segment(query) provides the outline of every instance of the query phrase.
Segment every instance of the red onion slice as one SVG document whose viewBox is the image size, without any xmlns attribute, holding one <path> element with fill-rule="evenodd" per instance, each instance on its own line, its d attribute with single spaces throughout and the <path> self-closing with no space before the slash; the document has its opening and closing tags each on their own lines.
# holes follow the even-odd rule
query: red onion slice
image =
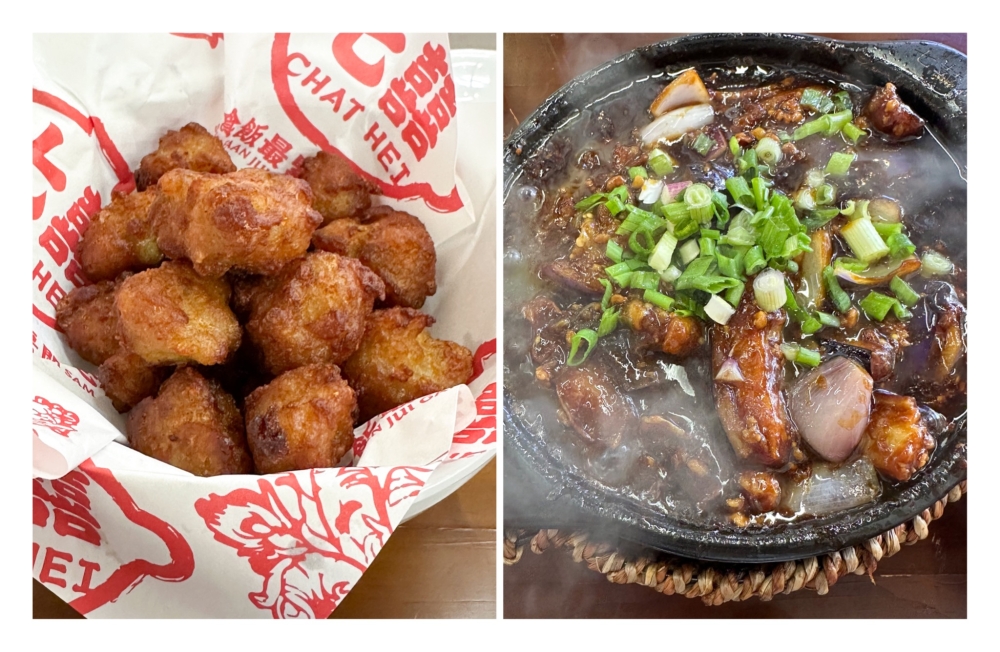
<svg viewBox="0 0 1000 652">
<path fill-rule="evenodd" d="M 729 383 L 736 382 L 744 382 L 745 379 L 739 367 L 738 361 L 734 358 L 728 358 L 722 364 L 715 378 L 716 381 Z"/>
<path fill-rule="evenodd" d="M 850 456 L 860 441 L 870 418 L 872 399 L 873 382 L 871 376 L 859 365 L 850 359 L 838 356 L 829 360 L 798 379 L 789 394 L 789 409 L 802 437 L 821 457 L 832 462 L 842 462 Z"/>
</svg>

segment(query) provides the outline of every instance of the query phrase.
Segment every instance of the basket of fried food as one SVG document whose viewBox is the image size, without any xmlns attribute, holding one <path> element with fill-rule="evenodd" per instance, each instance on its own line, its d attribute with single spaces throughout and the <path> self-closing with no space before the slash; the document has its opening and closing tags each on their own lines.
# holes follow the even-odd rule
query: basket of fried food
<svg viewBox="0 0 1000 652">
<path fill-rule="evenodd" d="M 158 149 L 144 157 L 135 173 L 136 191 L 117 195 L 94 217 L 78 246 L 78 259 L 91 284 L 74 289 L 58 304 L 57 322 L 72 349 L 98 368 L 97 378 L 117 411 L 126 413 L 126 436 L 132 449 L 199 476 L 257 473 L 265 474 L 350 464 L 354 427 L 401 404 L 467 382 L 473 374 L 472 352 L 459 344 L 433 338 L 428 331 L 435 319 L 420 310 L 436 289 L 436 255 L 433 241 L 418 217 L 371 201 L 380 190 L 341 156 L 322 152 L 305 160 L 295 176 L 251 168 L 237 170 L 220 140 L 194 122 L 161 137 Z"/>
</svg>

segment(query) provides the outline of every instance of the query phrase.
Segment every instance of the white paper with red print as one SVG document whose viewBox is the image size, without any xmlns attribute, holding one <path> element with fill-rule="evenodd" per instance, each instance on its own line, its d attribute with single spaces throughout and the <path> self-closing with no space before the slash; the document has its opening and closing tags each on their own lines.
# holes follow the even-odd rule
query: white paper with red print
<svg viewBox="0 0 1000 652">
<path fill-rule="evenodd" d="M 322 36 L 167 34 L 137 36 L 36 36 L 33 100 L 33 440 L 35 447 L 33 576 L 83 614 L 96 617 L 326 617 L 354 585 L 443 462 L 496 452 L 496 320 L 480 318 L 495 314 L 495 210 L 474 216 L 454 170 L 462 87 L 456 88 L 444 35 L 354 35 Z M 94 369 L 69 349 L 54 323 L 54 305 L 73 287 L 85 282 L 73 254 L 90 218 L 117 192 L 135 188 L 131 172 L 164 132 L 195 120 L 222 137 L 237 167 L 256 166 L 282 173 L 321 148 L 339 150 L 384 191 L 377 203 L 392 204 L 423 219 L 438 246 L 438 292 L 424 308 L 440 320 L 432 332 L 474 349 L 475 379 L 463 386 L 401 406 L 356 429 L 357 466 L 271 475 L 198 478 L 122 446 L 123 421 L 99 388 Z"/>
</svg>

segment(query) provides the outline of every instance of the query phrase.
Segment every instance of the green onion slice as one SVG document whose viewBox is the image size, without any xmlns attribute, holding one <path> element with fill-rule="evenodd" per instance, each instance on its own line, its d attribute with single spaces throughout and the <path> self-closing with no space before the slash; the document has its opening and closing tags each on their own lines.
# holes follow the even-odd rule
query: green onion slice
<svg viewBox="0 0 1000 652">
<path fill-rule="evenodd" d="M 618 324 L 620 311 L 616 309 L 605 309 L 602 314 L 597 333 L 598 337 L 603 337 L 614 331 Z"/>
<path fill-rule="evenodd" d="M 596 345 L 599 336 L 593 329 L 582 329 L 573 335 L 570 345 L 570 352 L 566 362 L 567 366 L 577 366 L 585 361 L 593 351 Z M 583 353 L 578 353 L 582 342 L 586 342 L 587 347 Z"/>
<path fill-rule="evenodd" d="M 916 305 L 920 299 L 920 295 L 904 280 L 898 276 L 894 276 L 890 282 L 890 288 L 900 302 L 909 307 Z"/>
<path fill-rule="evenodd" d="M 849 296 L 841 287 L 834 271 L 833 267 L 828 265 L 822 270 L 822 278 L 828 292 L 831 302 L 839 313 L 845 314 L 850 310 L 851 304 Z"/>
<path fill-rule="evenodd" d="M 891 297 L 872 291 L 863 299 L 859 302 L 859 306 L 865 313 L 870 318 L 881 322 L 898 301 Z"/>
<path fill-rule="evenodd" d="M 666 295 L 654 290 L 646 290 L 643 294 L 643 300 L 652 304 L 664 310 L 668 310 L 669 311 L 674 303 L 674 299 Z"/>
<path fill-rule="evenodd" d="M 857 155 L 841 152 L 836 152 L 832 154 L 825 170 L 826 173 L 833 176 L 842 176 L 846 175 Z"/>
</svg>

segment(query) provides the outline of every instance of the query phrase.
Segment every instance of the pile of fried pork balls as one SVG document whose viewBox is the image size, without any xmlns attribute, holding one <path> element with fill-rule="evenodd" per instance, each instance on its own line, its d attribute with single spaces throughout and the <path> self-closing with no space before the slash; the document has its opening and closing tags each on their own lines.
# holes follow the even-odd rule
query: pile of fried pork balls
<svg viewBox="0 0 1000 652">
<path fill-rule="evenodd" d="M 436 249 L 424 225 L 412 215 L 371 203 L 379 188 L 353 171 L 346 159 L 322 152 L 306 160 L 298 177 L 255 169 L 236 170 L 221 141 L 194 122 L 159 139 L 159 149 L 143 158 L 136 174 L 137 191 L 118 195 L 93 218 L 79 245 L 78 258 L 92 284 L 72 290 L 57 307 L 57 321 L 75 352 L 99 367 L 99 380 L 118 412 L 127 412 L 127 438 L 133 449 L 199 476 L 335 467 L 352 447 L 354 426 L 421 396 L 467 382 L 472 374 L 472 352 L 453 342 L 434 339 L 426 330 L 435 320 L 418 310 L 435 290 Z"/>
</svg>

